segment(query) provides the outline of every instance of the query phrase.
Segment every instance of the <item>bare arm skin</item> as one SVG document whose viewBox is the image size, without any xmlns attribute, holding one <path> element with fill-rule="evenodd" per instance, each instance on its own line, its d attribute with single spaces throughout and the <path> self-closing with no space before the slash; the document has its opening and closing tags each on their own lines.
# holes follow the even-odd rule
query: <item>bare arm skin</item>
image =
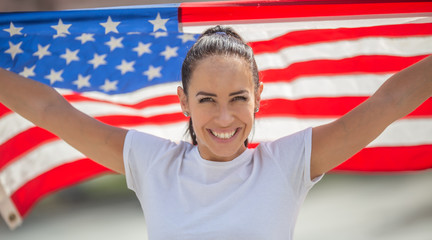
<svg viewBox="0 0 432 240">
<path fill-rule="evenodd" d="M 314 178 L 329 171 L 343 162 L 365 147 L 383 132 L 386 127 L 396 120 L 407 115 L 432 96 L 432 55 L 411 66 L 394 75 L 390 78 L 366 101 L 339 119 L 331 123 L 313 128 L 312 138 L 311 177 Z"/>
<path fill-rule="evenodd" d="M 81 112 L 68 103 L 63 97 L 50 87 L 36 81 L 31 80 L 0 68 L 0 102 L 36 125 L 52 132 L 91 159 L 107 167 L 116 172 L 124 174 L 123 154 L 123 146 L 125 137 L 127 130 L 107 125 Z"/>
</svg>

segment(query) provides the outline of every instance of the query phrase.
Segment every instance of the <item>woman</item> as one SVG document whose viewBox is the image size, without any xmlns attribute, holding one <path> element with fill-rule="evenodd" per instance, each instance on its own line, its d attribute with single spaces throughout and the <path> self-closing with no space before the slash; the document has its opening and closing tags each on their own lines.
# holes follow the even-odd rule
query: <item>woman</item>
<svg viewBox="0 0 432 240">
<path fill-rule="evenodd" d="M 108 126 L 76 110 L 55 91 L 49 87 L 4 70 L 0 71 L 0 102 L 36 124 L 54 133 L 93 160 L 126 175 L 128 187 L 135 191 L 145 213 L 149 239 L 291 239 L 298 211 L 308 191 L 325 173 L 338 165 L 363 148 L 380 134 L 389 124 L 412 111 L 432 95 L 432 56 L 392 76 L 370 99 L 334 122 L 321 126 L 307 129 L 272 142 L 262 143 L 255 149 L 247 149 L 248 137 L 254 122 L 254 114 L 258 111 L 263 84 L 259 82 L 258 71 L 251 48 L 231 29 L 218 26 L 206 31 L 188 53 L 182 68 L 182 86 L 177 89 L 183 112 L 190 120 L 189 130 L 194 144 L 182 142 L 177 144 L 145 133 Z"/>
</svg>

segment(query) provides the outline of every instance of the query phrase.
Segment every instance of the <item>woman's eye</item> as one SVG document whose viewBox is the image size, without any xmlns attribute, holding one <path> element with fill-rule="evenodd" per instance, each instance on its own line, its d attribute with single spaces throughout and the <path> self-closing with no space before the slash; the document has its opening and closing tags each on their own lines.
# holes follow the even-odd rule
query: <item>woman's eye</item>
<svg viewBox="0 0 432 240">
<path fill-rule="evenodd" d="M 243 96 L 236 96 L 231 100 L 236 101 L 240 101 L 238 100 L 243 101 L 247 101 L 247 97 Z"/>
<path fill-rule="evenodd" d="M 214 101 L 212 98 L 208 97 L 204 98 L 201 98 L 199 101 L 199 103 L 212 102 Z"/>
</svg>

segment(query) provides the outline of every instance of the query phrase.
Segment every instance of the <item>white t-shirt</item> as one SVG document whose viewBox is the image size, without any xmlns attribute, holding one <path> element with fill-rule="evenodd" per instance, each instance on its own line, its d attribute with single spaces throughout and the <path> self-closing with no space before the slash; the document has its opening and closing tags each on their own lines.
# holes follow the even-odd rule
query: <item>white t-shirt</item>
<svg viewBox="0 0 432 240">
<path fill-rule="evenodd" d="M 211 240 L 216 239 L 231 240 L 253 240 L 292 239 L 294 227 L 299 210 L 309 190 L 320 178 L 310 181 L 311 130 L 310 128 L 272 142 L 260 143 L 256 149 L 248 149 L 232 161 L 226 162 L 215 162 L 202 159 L 197 147 L 185 142 L 177 143 L 133 130 L 129 131 L 126 137 L 124 149 L 125 173 L 128 187 L 136 193 L 143 209 L 150 240 Z"/>
</svg>

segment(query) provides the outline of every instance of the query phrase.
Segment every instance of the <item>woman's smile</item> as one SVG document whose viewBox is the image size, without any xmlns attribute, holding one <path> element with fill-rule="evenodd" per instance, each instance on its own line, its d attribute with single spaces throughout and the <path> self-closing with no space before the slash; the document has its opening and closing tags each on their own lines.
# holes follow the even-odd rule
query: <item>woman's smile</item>
<svg viewBox="0 0 432 240">
<path fill-rule="evenodd" d="M 208 128 L 208 132 L 212 134 L 212 135 L 220 140 L 226 141 L 230 140 L 236 136 L 240 129 L 241 128 L 236 128 L 236 129 L 228 131 L 221 131 L 209 129 Z"/>
</svg>

